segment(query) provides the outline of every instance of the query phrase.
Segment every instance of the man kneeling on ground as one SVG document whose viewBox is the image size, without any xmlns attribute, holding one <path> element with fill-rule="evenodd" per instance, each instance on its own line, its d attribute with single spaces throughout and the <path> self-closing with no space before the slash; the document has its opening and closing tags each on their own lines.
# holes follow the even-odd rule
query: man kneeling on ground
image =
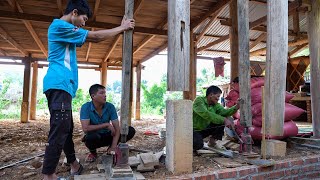
<svg viewBox="0 0 320 180">
<path fill-rule="evenodd" d="M 114 151 L 119 141 L 120 133 L 120 127 L 118 118 L 116 110 L 113 104 L 106 102 L 106 90 L 104 86 L 97 84 L 95 84 L 90 87 L 89 91 L 92 101 L 86 103 L 82 105 L 80 113 L 80 117 L 82 128 L 85 134 L 83 141 L 90 152 L 85 160 L 88 162 L 93 162 L 97 157 L 97 148 L 108 146 L 107 154 Z M 132 139 L 135 133 L 135 129 L 129 125 L 129 132 L 128 130 L 127 140 Z"/>
<path fill-rule="evenodd" d="M 204 144 L 203 139 L 211 135 L 208 146 L 214 146 L 216 140 L 221 140 L 224 133 L 224 126 L 233 126 L 233 121 L 227 117 L 233 115 L 239 108 L 239 102 L 234 106 L 228 109 L 226 109 L 221 105 L 218 102 L 222 92 L 220 88 L 216 86 L 210 86 L 206 92 L 206 96 L 201 96 L 196 98 L 193 103 L 193 149 L 196 150 L 203 148 Z"/>
</svg>

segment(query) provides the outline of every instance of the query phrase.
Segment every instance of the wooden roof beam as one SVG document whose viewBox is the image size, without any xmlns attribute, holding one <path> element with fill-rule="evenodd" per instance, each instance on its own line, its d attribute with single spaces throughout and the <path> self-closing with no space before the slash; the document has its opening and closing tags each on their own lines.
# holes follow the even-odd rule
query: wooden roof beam
<svg viewBox="0 0 320 180">
<path fill-rule="evenodd" d="M 34 21 L 51 23 L 54 18 L 56 18 L 58 17 L 42 15 L 38 15 L 26 13 L 22 13 L 7 11 L 0 10 L 0 18 L 8 19 L 23 20 L 27 20 Z M 135 33 L 144 34 L 154 35 L 167 36 L 167 30 L 160 30 L 155 28 L 151 28 L 135 26 L 134 31 Z M 102 22 L 90 21 L 86 23 L 88 25 L 85 27 L 91 27 L 98 28 L 109 29 L 114 28 L 119 26 L 119 24 L 106 23 Z"/>
<path fill-rule="evenodd" d="M 223 36 L 216 40 L 207 44 L 207 45 L 201 47 L 197 49 L 197 52 L 200 52 L 213 46 L 214 45 L 218 44 L 225 41 L 225 40 L 229 39 L 229 34 L 224 36 Z"/>
<path fill-rule="evenodd" d="M 134 63 L 134 65 L 139 64 L 137 63 L 142 63 L 146 61 L 152 57 L 158 54 L 163 51 L 163 50 L 167 48 L 167 46 L 168 42 L 163 43 L 158 49 L 157 49 L 148 55 L 146 56 L 141 60 Z"/>
<path fill-rule="evenodd" d="M 213 13 L 210 20 L 202 30 L 200 34 L 196 39 L 196 42 L 199 42 L 204 35 L 207 31 L 208 29 L 217 18 L 220 13 L 220 12 L 224 10 L 227 4 L 227 2 L 222 8 L 217 11 Z"/>
<path fill-rule="evenodd" d="M 112 53 L 118 43 L 120 39 L 120 34 L 116 36 L 113 41 L 111 45 L 108 50 L 104 59 L 104 62 L 107 62 L 108 59 Z M 137 13 L 141 8 L 142 2 L 145 0 L 135 0 L 138 1 L 134 3 L 136 4 L 134 9 L 133 16 L 135 18 Z"/>
<path fill-rule="evenodd" d="M 94 9 L 93 13 L 92 18 L 95 22 L 97 14 L 99 8 L 100 2 L 100 0 L 96 0 L 95 2 Z"/>
<path fill-rule="evenodd" d="M 190 22 L 192 23 L 190 23 L 191 27 L 190 30 L 192 30 L 202 23 L 205 20 L 209 17 L 214 13 L 218 11 L 222 11 L 220 10 L 222 9 L 231 1 L 229 0 L 221 0 L 218 2 L 212 7 L 201 17 Z"/>
<path fill-rule="evenodd" d="M 266 33 L 262 33 L 255 41 L 250 44 L 249 51 L 252 49 L 258 44 L 264 40 L 267 36 L 267 34 Z"/>
<path fill-rule="evenodd" d="M 88 47 L 86 54 L 86 58 L 85 56 L 86 61 L 88 61 L 89 56 L 92 45 L 92 42 L 89 42 Z M 94 31 L 94 28 L 92 28 L 91 31 Z"/>
<path fill-rule="evenodd" d="M 1 26 L 0 29 L 0 37 L 1 37 L 14 47 L 19 51 L 20 51 L 23 56 L 28 56 L 28 52 L 20 45 L 9 35 L 7 33 Z"/>
<path fill-rule="evenodd" d="M 0 49 L 0 54 L 4 56 L 8 55 L 7 54 L 3 49 Z"/>
<path fill-rule="evenodd" d="M 64 14 L 62 4 L 62 0 L 57 0 L 57 6 L 59 11 L 59 15 L 62 16 Z"/>
<path fill-rule="evenodd" d="M 306 48 L 307 45 L 308 47 L 308 43 L 307 43 L 300 45 L 296 47 L 296 48 L 289 52 L 289 57 L 291 57 L 297 54 Z"/>
<path fill-rule="evenodd" d="M 26 20 L 22 20 L 29 32 L 38 46 L 46 57 L 48 57 L 46 48 L 45 47 L 41 41 L 37 34 L 32 26 L 31 22 Z M 18 13 L 23 13 L 23 11 L 21 7 L 16 0 L 8 0 L 6 1 L 10 1 L 12 2 L 8 4 L 16 5 L 11 7 L 13 7 L 13 9 L 18 8 L 16 9 L 20 12 Z"/>
</svg>

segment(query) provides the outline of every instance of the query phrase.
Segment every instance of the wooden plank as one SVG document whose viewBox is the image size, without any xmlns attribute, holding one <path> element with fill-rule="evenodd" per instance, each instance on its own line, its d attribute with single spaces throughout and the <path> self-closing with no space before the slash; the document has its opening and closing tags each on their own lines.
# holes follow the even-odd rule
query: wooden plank
<svg viewBox="0 0 320 180">
<path fill-rule="evenodd" d="M 28 52 L 20 45 L 3 29 L 0 25 L 0 37 L 1 37 L 11 45 L 17 49 L 23 56 L 28 56 Z"/>
<path fill-rule="evenodd" d="M 44 22 L 51 23 L 53 19 L 58 17 L 53 16 L 39 15 L 38 15 L 26 13 L 22 13 L 6 11 L 0 10 L 0 18 L 6 19 L 23 20 L 27 20 L 40 22 Z M 145 27 L 135 26 L 134 30 L 136 34 L 137 33 L 142 34 L 156 35 L 163 36 L 167 36 L 167 31 L 165 30 L 161 30 L 154 28 L 149 28 Z M 86 27 L 92 27 L 96 28 L 109 29 L 114 28 L 119 26 L 119 24 L 108 23 L 102 22 L 90 21 L 90 20 L 86 23 Z"/>
<path fill-rule="evenodd" d="M 294 56 L 303 50 L 308 46 L 308 43 L 306 43 L 301 45 L 300 45 L 296 47 L 296 48 L 289 52 L 289 57 L 293 57 Z"/>
<path fill-rule="evenodd" d="M 62 0 L 57 0 L 57 6 L 59 11 L 59 15 L 62 16 L 64 14 L 62 4 Z M 100 0 L 98 0 L 98 1 L 99 1 Z"/>
<path fill-rule="evenodd" d="M 191 30 L 193 30 L 205 20 L 209 17 L 214 13 L 221 10 L 222 9 L 231 1 L 229 0 L 221 0 L 219 1 L 212 7 L 202 16 L 200 18 L 196 19 L 191 22 Z M 189 1 L 188 5 L 190 3 Z"/>
<path fill-rule="evenodd" d="M 196 42 L 199 42 L 204 35 L 208 29 L 217 18 L 221 11 L 222 12 L 224 10 L 227 5 L 226 3 L 222 8 L 217 11 L 213 13 L 210 19 L 210 20 L 202 30 L 199 36 L 197 37 Z"/>
<path fill-rule="evenodd" d="M 196 42 L 194 41 L 195 37 L 194 38 L 193 32 L 190 32 L 190 71 L 189 78 L 190 90 L 188 91 L 184 91 L 183 93 L 183 97 L 184 99 L 188 99 L 193 101 L 196 97 L 196 81 L 197 67 L 196 50 Z"/>
<path fill-rule="evenodd" d="M 297 36 L 295 39 L 296 40 L 298 39 L 300 30 L 300 22 L 299 15 L 299 11 L 295 11 L 293 14 L 293 29 L 295 34 L 296 32 Z"/>
<path fill-rule="evenodd" d="M 24 67 L 24 72 L 23 89 L 23 95 L 21 109 L 21 114 L 20 121 L 23 123 L 27 123 L 29 119 L 29 103 L 30 87 L 31 65 L 31 61 L 30 57 L 28 57 L 24 59 L 25 69 Z"/>
<path fill-rule="evenodd" d="M 189 87 L 190 59 L 190 0 L 180 0 L 178 1 L 169 1 L 168 4 L 168 53 L 167 76 L 167 91 L 189 91 L 190 85 Z"/>
<path fill-rule="evenodd" d="M 136 73 L 136 82 L 137 80 L 136 87 L 136 99 L 135 114 L 135 118 L 136 120 L 140 120 L 141 119 L 140 114 L 140 106 L 141 90 L 141 73 L 142 67 L 141 63 L 139 63 L 137 64 Z"/>
<path fill-rule="evenodd" d="M 229 39 L 229 34 L 224 36 L 223 36 L 220 38 L 214 41 L 209 43 L 206 45 L 199 48 L 198 49 L 197 53 L 198 52 L 200 52 L 215 45 L 225 41 L 228 39 Z"/>
<path fill-rule="evenodd" d="M 32 86 L 31 93 L 30 110 L 30 119 L 35 120 L 36 120 L 36 113 L 37 97 L 37 93 L 38 71 L 38 62 L 36 61 L 32 63 L 32 67 L 33 71 L 32 76 Z"/>
<path fill-rule="evenodd" d="M 133 47 L 132 49 L 133 43 L 133 30 L 129 30 L 124 32 L 123 39 L 123 47 L 122 54 L 123 52 L 122 58 L 123 56 L 122 71 L 122 84 L 121 105 L 121 142 L 124 143 L 126 142 L 126 135 L 128 135 L 128 124 L 130 118 L 131 120 L 131 106 L 130 99 L 131 91 L 132 85 L 131 87 L 132 69 L 132 58 L 133 52 L 132 54 Z M 129 19 L 133 18 L 134 0 L 125 0 L 125 16 Z"/>
<path fill-rule="evenodd" d="M 94 10 L 93 13 L 92 18 L 95 22 L 96 18 L 100 4 L 100 0 L 95 0 Z"/>
<path fill-rule="evenodd" d="M 167 42 L 166 42 L 161 45 L 161 46 L 151 53 L 143 58 L 143 59 L 137 62 L 142 63 L 146 61 L 152 57 L 158 54 L 163 51 L 163 50 L 167 48 L 168 44 L 167 46 Z"/>
<path fill-rule="evenodd" d="M 7 54 L 3 49 L 0 49 L 0 54 L 4 56 L 8 55 Z"/>
<path fill-rule="evenodd" d="M 107 69 L 108 71 L 107 65 L 109 65 L 105 62 L 104 61 L 101 65 L 101 70 L 100 74 L 101 76 L 100 81 L 101 79 L 101 85 L 105 86 L 107 89 Z"/>
<path fill-rule="evenodd" d="M 232 82 L 238 75 L 239 54 L 238 49 L 239 44 L 238 33 L 238 27 L 237 8 L 237 4 L 236 0 L 232 0 L 229 6 L 230 12 L 231 21 L 231 25 L 229 29 L 230 39 L 230 54 L 231 52 L 230 59 L 230 64 L 231 68 L 230 75 L 230 82 Z"/>
<path fill-rule="evenodd" d="M 288 53 L 288 15 L 288 1 L 269 0 L 267 4 L 268 5 L 267 36 L 267 60 L 266 65 L 265 88 L 265 97 L 268 97 L 268 101 L 264 101 L 265 115 L 266 135 L 277 135 L 281 136 L 283 134 L 284 114 L 286 79 L 286 69 Z"/>
<path fill-rule="evenodd" d="M 318 91 L 320 88 L 320 36 L 319 38 L 320 30 L 320 2 L 318 1 L 312 1 L 311 10 L 308 15 L 308 22 L 309 22 L 308 26 L 309 42 L 310 56 L 310 60 L 311 66 L 310 64 L 311 74 L 311 82 L 312 86 L 311 91 L 311 99 L 312 113 L 313 135 L 316 138 L 320 138 L 320 94 Z"/>
<path fill-rule="evenodd" d="M 264 40 L 265 40 L 266 36 L 265 32 L 264 34 L 263 32 L 255 41 L 250 44 L 249 50 L 253 49 L 255 46 Z"/>
<path fill-rule="evenodd" d="M 90 54 L 90 51 L 92 46 L 92 42 L 89 42 L 88 47 L 86 54 L 85 61 L 89 61 L 88 60 Z M 91 31 L 94 31 L 96 29 L 92 28 L 91 27 Z"/>
<path fill-rule="evenodd" d="M 31 35 L 38 46 L 46 57 L 48 57 L 47 51 L 45 47 L 41 41 L 37 34 L 32 26 L 31 22 L 26 20 L 21 21 L 23 22 Z M 10 4 L 15 5 L 13 6 L 12 6 L 15 11 L 15 9 L 17 10 L 21 13 L 23 13 L 23 11 L 21 7 L 16 0 L 7 0 L 12 2 Z"/>
<path fill-rule="evenodd" d="M 242 126 L 248 127 L 252 126 L 251 102 L 251 98 L 250 77 L 250 70 L 249 47 L 249 5 L 247 0 L 237 0 L 237 12 L 238 24 L 237 22 L 238 30 L 238 57 L 239 59 L 238 64 L 238 68 L 239 76 L 239 80 L 240 100 L 241 98 L 240 105 L 240 122 Z"/>
</svg>

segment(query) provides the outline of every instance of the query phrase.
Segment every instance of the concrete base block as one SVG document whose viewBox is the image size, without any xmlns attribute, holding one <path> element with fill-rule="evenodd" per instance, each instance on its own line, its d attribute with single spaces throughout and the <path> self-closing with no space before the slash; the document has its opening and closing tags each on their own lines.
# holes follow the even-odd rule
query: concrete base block
<svg viewBox="0 0 320 180">
<path fill-rule="evenodd" d="M 166 103 L 166 118 L 167 116 L 166 123 L 166 168 L 170 171 L 174 173 L 181 173 L 183 172 L 188 173 L 192 173 L 193 151 L 193 134 L 192 111 L 192 101 L 188 100 L 168 100 Z"/>
<path fill-rule="evenodd" d="M 284 157 L 286 154 L 286 145 L 287 143 L 282 141 L 276 140 L 266 140 L 266 156 L 269 157 Z"/>
</svg>

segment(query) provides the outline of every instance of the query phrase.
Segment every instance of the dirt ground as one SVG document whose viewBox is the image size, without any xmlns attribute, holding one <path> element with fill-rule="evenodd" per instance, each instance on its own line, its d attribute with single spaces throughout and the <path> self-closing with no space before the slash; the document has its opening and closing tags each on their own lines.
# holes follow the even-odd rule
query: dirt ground
<svg viewBox="0 0 320 180">
<path fill-rule="evenodd" d="M 49 116 L 40 116 L 38 120 L 23 124 L 16 120 L 0 120 L 0 167 L 44 152 L 47 136 L 49 129 Z M 137 132 L 134 138 L 128 143 L 137 149 L 148 150 L 155 152 L 161 151 L 165 146 L 165 140 L 161 139 L 158 135 L 148 136 L 143 134 L 146 130 L 157 131 L 159 128 L 159 124 L 165 124 L 165 119 L 154 119 L 150 118 L 137 121 L 133 121 L 133 125 Z M 40 158 L 36 158 L 30 161 L 16 165 L 16 166 L 0 170 L 0 179 L 10 180 L 15 179 L 41 179 L 41 167 L 43 159 L 42 157 Z M 95 163 L 87 163 L 84 161 L 88 151 L 87 149 L 81 141 L 83 134 L 79 120 L 79 118 L 76 114 L 74 117 L 75 126 L 74 133 L 74 139 L 77 157 L 84 166 L 84 170 L 83 174 L 98 173 L 96 165 L 102 161 L 99 157 Z M 212 160 L 214 157 L 218 157 L 218 155 L 210 156 L 202 156 L 194 155 L 193 170 L 195 172 L 207 172 L 220 169 L 225 167 L 221 166 Z M 319 154 L 320 151 L 304 149 L 287 148 L 287 156 L 284 158 L 290 158 Z M 142 173 L 148 179 L 162 179 L 166 176 L 171 176 L 173 175 L 165 170 L 165 165 L 160 163 L 155 172 Z M 62 155 L 57 169 L 58 176 L 68 176 L 70 168 L 64 165 L 63 162 L 64 155 Z M 98 151 L 99 154 L 105 153 L 108 148 L 100 148 Z M 257 146 L 254 146 L 254 152 L 259 153 L 261 147 Z M 135 153 L 131 151 L 130 155 L 134 155 Z"/>
</svg>

